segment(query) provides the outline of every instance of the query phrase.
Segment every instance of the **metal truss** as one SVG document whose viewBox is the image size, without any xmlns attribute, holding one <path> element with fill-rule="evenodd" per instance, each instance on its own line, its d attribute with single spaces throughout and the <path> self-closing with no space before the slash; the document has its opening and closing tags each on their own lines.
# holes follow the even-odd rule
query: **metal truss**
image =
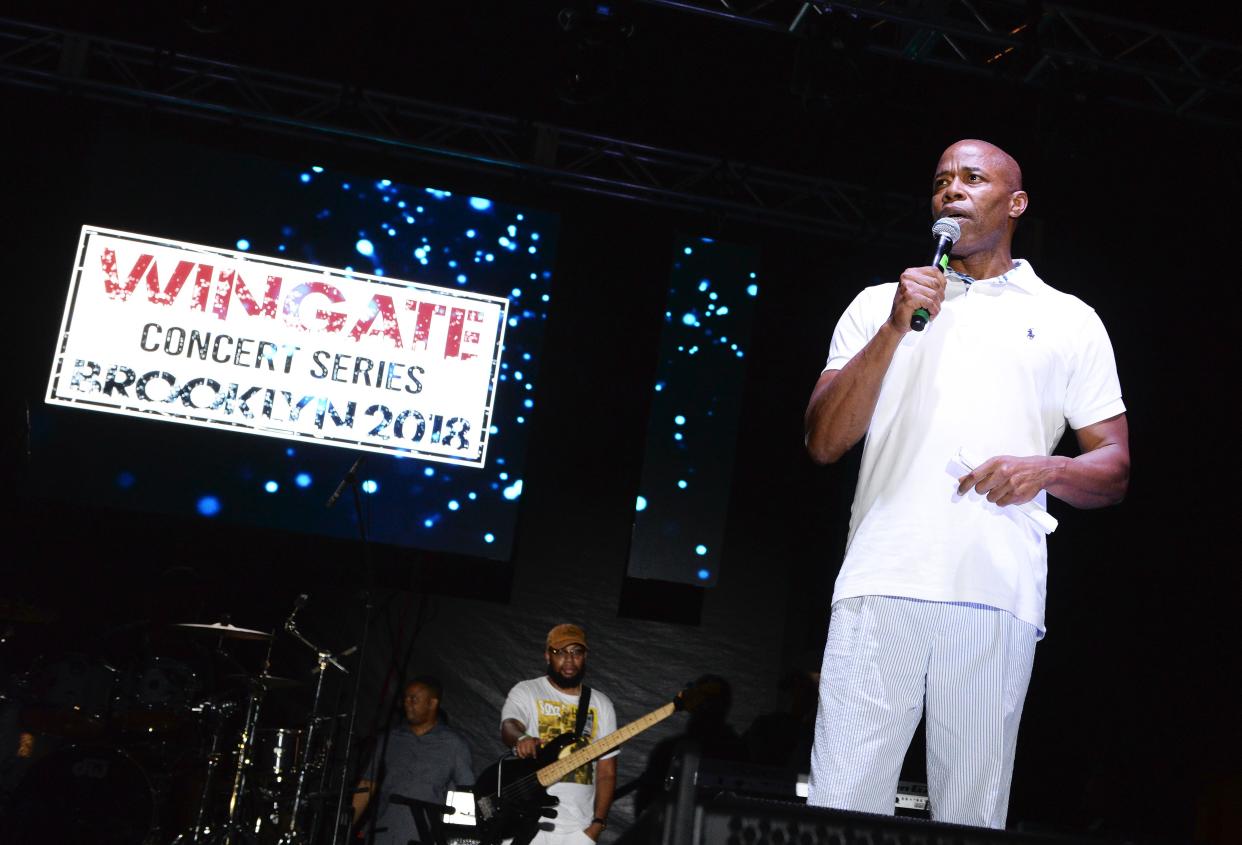
<svg viewBox="0 0 1242 845">
<path fill-rule="evenodd" d="M 921 224 L 927 215 L 926 197 L 877 191 L 858 185 L 662 148 L 499 115 L 481 113 L 350 86 L 198 58 L 161 49 L 0 19 L 0 83 L 197 118 L 338 142 L 472 170 L 533 178 L 544 185 L 623 198 L 730 220 L 880 243 L 926 245 Z"/>
<path fill-rule="evenodd" d="M 1232 126 L 1242 126 L 1242 46 L 1083 11 L 1065 5 L 1014 0 L 811 0 L 790 5 L 764 0 L 638 0 L 646 5 L 709 16 L 725 22 L 785 32 L 799 32 L 809 17 L 819 20 L 837 43 L 896 59 L 1059 90 L 1076 98 L 1163 113 L 1167 115 Z"/>
</svg>

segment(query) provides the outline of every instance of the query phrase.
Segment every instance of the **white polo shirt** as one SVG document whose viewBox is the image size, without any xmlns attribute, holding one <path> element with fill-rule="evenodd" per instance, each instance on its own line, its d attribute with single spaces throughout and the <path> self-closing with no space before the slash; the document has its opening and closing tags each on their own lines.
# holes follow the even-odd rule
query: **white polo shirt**
<svg viewBox="0 0 1242 845">
<path fill-rule="evenodd" d="M 885 376 L 866 438 L 852 511 L 845 558 L 835 586 L 833 601 L 861 595 L 889 595 L 934 601 L 978 603 L 1006 610 L 1044 632 L 1047 562 L 1045 538 L 1015 507 L 997 507 L 973 491 L 958 497 L 956 479 L 968 471 L 954 460 L 960 449 L 983 460 L 998 455 L 1051 455 L 1068 424 L 1075 430 L 1124 412 L 1112 346 L 1096 312 L 1076 297 L 1055 290 L 1039 279 L 1028 262 L 1019 259 L 1005 276 L 971 282 L 949 271 L 946 298 L 939 315 L 921 332 L 906 333 Z M 833 335 L 826 370 L 840 369 L 874 336 L 891 312 L 896 282 L 864 288 L 844 313 Z"/>
</svg>

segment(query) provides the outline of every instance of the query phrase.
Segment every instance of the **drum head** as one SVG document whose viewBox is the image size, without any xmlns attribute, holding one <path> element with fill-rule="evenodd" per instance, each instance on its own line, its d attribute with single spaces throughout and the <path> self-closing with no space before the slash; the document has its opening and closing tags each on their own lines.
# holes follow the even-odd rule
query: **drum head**
<svg viewBox="0 0 1242 845">
<path fill-rule="evenodd" d="M 192 667 L 179 659 L 164 657 L 151 657 L 139 662 L 128 670 L 120 685 L 120 692 L 113 706 L 113 723 L 122 732 L 167 732 L 180 728 L 192 717 L 191 706 L 202 691 L 202 683 Z"/>
<path fill-rule="evenodd" d="M 29 731 L 80 740 L 89 740 L 101 736 L 105 732 L 117 672 L 101 660 L 80 654 L 71 654 L 45 660 L 25 678 L 26 704 L 21 714 L 22 726 Z"/>
<path fill-rule="evenodd" d="M 93 843 L 97 845 L 143 845 L 155 825 L 155 797 L 146 773 L 128 754 L 116 748 L 71 746 L 44 757 L 30 768 L 12 796 L 8 822 L 11 839 L 4 840 L 15 845 L 45 845 L 49 843 Z"/>
</svg>

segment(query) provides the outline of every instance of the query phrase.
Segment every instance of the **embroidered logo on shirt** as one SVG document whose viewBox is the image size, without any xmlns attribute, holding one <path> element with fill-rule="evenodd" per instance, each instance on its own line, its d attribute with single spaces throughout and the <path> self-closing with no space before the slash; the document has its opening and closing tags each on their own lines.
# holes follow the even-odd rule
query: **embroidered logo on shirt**
<svg viewBox="0 0 1242 845">
<path fill-rule="evenodd" d="M 1034 333 L 1033 328 L 1028 328 L 1027 335 L 1028 339 L 1032 339 L 1036 338 Z"/>
</svg>

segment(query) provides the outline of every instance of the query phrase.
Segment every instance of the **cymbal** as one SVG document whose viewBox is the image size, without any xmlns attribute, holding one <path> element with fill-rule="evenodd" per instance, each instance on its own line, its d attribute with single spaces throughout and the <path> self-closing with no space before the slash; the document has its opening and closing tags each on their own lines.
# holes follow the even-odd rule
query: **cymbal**
<svg viewBox="0 0 1242 845">
<path fill-rule="evenodd" d="M 268 689 L 285 689 L 303 686 L 303 682 L 293 679 L 270 675 L 256 675 L 233 674 L 225 676 L 228 681 L 246 681 L 261 685 Z"/>
<path fill-rule="evenodd" d="M 188 628 L 213 633 L 230 638 L 252 640 L 270 639 L 271 633 L 262 631 L 237 627 L 227 623 L 178 623 L 176 627 Z"/>
</svg>

